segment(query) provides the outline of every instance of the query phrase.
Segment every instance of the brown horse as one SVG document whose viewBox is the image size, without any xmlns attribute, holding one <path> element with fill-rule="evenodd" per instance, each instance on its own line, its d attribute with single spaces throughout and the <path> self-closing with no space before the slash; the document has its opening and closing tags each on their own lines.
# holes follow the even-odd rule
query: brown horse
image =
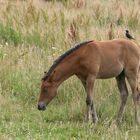
<svg viewBox="0 0 140 140">
<path fill-rule="evenodd" d="M 95 79 L 103 79 L 115 77 L 116 79 L 120 94 L 121 101 L 119 111 L 117 117 L 117 123 L 120 123 L 122 119 L 125 105 L 127 100 L 128 92 L 125 79 L 126 77 L 128 81 L 132 90 L 132 92 L 135 110 L 135 119 L 138 124 L 138 111 L 140 108 L 138 108 L 138 103 L 140 94 L 138 90 L 138 74 L 140 63 L 140 51 L 136 44 L 128 40 L 122 39 L 113 39 L 115 40 L 103 41 L 88 41 L 77 45 L 65 53 L 56 60 L 49 70 L 42 79 L 41 91 L 38 102 L 38 110 L 45 110 L 49 102 L 56 96 L 58 87 L 61 83 L 72 75 L 76 75 L 81 81 L 84 87 L 87 94 L 86 102 L 87 106 L 87 118 L 88 120 L 91 114 L 94 123 L 98 122 L 97 121 L 97 116 L 95 108 L 94 99 L 92 95 Z"/>
</svg>

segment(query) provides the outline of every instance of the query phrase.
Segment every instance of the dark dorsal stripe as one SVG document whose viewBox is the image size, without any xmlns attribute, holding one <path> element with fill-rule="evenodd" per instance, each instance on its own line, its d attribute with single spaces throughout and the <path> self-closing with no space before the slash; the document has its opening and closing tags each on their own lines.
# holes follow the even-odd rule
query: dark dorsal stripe
<svg viewBox="0 0 140 140">
<path fill-rule="evenodd" d="M 46 80 L 50 75 L 52 72 L 56 67 L 56 66 L 60 64 L 64 58 L 65 58 L 73 52 L 75 51 L 84 45 L 93 41 L 92 39 L 91 41 L 87 41 L 80 43 L 76 45 L 72 48 L 67 51 L 63 54 L 57 59 L 54 61 L 53 65 L 52 65 L 47 73 L 45 73 L 44 78 L 43 76 L 42 80 Z"/>
</svg>

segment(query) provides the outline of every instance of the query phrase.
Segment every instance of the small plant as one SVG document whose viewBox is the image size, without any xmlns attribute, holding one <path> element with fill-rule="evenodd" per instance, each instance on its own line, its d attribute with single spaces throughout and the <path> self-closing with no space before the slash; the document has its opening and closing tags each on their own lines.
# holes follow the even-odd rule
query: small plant
<svg viewBox="0 0 140 140">
<path fill-rule="evenodd" d="M 68 32 L 68 36 L 72 39 L 70 40 L 76 41 L 78 37 L 78 28 L 75 21 L 73 19 L 73 21 L 70 25 L 69 31 Z"/>
<path fill-rule="evenodd" d="M 77 8 L 83 8 L 81 7 L 85 6 L 85 1 L 83 0 L 77 0 L 75 1 L 74 2 L 74 7 Z"/>
<path fill-rule="evenodd" d="M 124 22 L 124 18 L 123 14 L 122 9 L 120 9 L 120 13 L 117 20 L 117 25 L 122 25 Z"/>
<path fill-rule="evenodd" d="M 93 13 L 96 20 L 98 20 L 101 16 L 102 10 L 100 4 L 99 4 L 95 7 L 94 12 L 95 13 Z"/>
<path fill-rule="evenodd" d="M 113 29 L 113 24 L 111 22 L 110 27 L 108 33 L 109 40 L 113 39 L 114 38 Z"/>
<path fill-rule="evenodd" d="M 137 29 L 138 25 L 139 27 L 139 22 L 138 13 L 132 15 L 130 15 L 128 19 L 128 27 L 131 29 Z"/>
<path fill-rule="evenodd" d="M 60 11 L 60 18 L 61 26 L 61 30 L 64 34 L 65 32 L 66 24 L 65 21 L 66 23 L 65 18 L 64 12 Z"/>
<path fill-rule="evenodd" d="M 37 12 L 35 7 L 32 2 L 30 2 L 24 14 L 24 26 L 25 24 L 27 28 L 31 26 L 34 22 L 38 22 L 39 18 L 39 14 Z"/>
<path fill-rule="evenodd" d="M 22 41 L 22 36 L 20 32 L 15 31 L 10 25 L 5 26 L 1 24 L 0 25 L 0 39 L 5 42 L 12 43 L 16 46 L 19 44 L 21 44 L 23 40 Z"/>
</svg>

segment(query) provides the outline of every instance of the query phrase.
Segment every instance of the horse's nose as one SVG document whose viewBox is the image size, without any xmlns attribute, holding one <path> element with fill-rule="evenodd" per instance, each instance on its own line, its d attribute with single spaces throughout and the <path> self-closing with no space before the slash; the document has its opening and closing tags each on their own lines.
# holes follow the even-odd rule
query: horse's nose
<svg viewBox="0 0 140 140">
<path fill-rule="evenodd" d="M 45 104 L 41 102 L 41 103 L 38 104 L 38 110 L 40 110 L 44 111 L 46 109 L 46 105 Z"/>
</svg>

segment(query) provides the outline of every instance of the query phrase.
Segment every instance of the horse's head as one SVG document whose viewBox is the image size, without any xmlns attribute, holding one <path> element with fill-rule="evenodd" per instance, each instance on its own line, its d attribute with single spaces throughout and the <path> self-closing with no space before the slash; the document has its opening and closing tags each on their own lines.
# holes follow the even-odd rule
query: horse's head
<svg viewBox="0 0 140 140">
<path fill-rule="evenodd" d="M 41 110 L 45 110 L 46 108 L 46 107 L 51 100 L 56 96 L 57 92 L 57 87 L 55 83 L 51 81 L 47 80 L 42 80 L 41 89 L 38 102 L 38 109 Z"/>
</svg>

